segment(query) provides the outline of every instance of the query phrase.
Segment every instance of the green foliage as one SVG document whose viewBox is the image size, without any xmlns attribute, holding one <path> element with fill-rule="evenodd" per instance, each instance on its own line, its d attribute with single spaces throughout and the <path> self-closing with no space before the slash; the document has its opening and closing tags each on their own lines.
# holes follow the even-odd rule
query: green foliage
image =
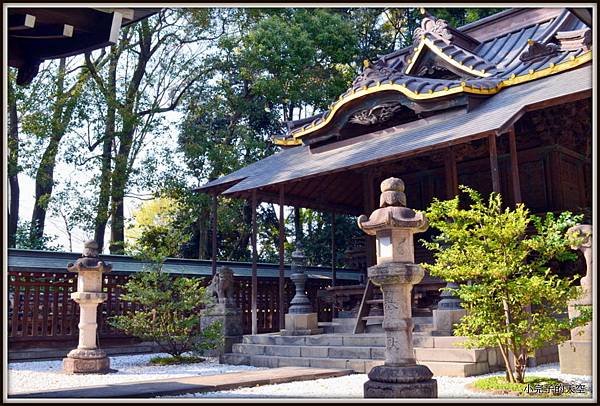
<svg viewBox="0 0 600 406">
<path fill-rule="evenodd" d="M 442 201 L 435 199 L 426 212 L 430 225 L 441 232 L 430 241 L 423 241 L 424 246 L 434 252 L 435 264 L 422 264 L 431 274 L 445 280 L 459 283 L 460 287 L 454 292 L 461 300 L 467 314 L 456 327 L 455 334 L 469 337 L 467 345 L 473 347 L 499 346 L 505 356 L 509 350 L 516 356 L 515 378 L 507 362 L 507 373 L 510 381 L 522 382 L 528 354 L 545 345 L 567 340 L 569 329 L 585 324 L 589 319 L 585 315 L 571 320 L 558 316 L 565 313 L 567 302 L 580 296 L 578 288 L 574 285 L 575 277 L 570 279 L 558 277 L 549 266 L 550 261 L 564 261 L 573 259 L 574 255 L 570 250 L 566 230 L 580 221 L 581 217 L 565 212 L 556 217 L 551 212 L 542 218 L 530 215 L 528 210 L 521 204 L 513 209 L 503 209 L 500 194 L 491 194 L 487 202 L 473 189 L 461 185 L 460 189 L 470 197 L 471 203 L 466 209 L 461 208 L 458 196 L 450 200 Z"/>
<path fill-rule="evenodd" d="M 16 233 L 16 240 L 15 248 L 20 249 L 40 250 L 49 251 L 59 251 L 63 248 L 55 243 L 57 237 L 45 234 L 41 237 L 30 237 L 30 231 L 31 227 L 29 221 L 19 221 Z"/>
<path fill-rule="evenodd" d="M 500 392 L 505 394 L 509 394 L 519 396 L 540 396 L 540 394 L 535 393 L 532 389 L 538 385 L 542 387 L 564 387 L 566 384 L 557 379 L 553 378 L 534 376 L 527 376 L 522 383 L 508 382 L 502 376 L 493 376 L 491 377 L 478 379 L 472 383 L 472 386 L 477 389 L 483 391 L 488 391 L 494 393 Z"/>
<path fill-rule="evenodd" d="M 193 356 L 183 355 L 176 357 L 172 356 L 168 357 L 163 357 L 159 356 L 151 358 L 149 362 L 152 365 L 158 365 L 162 366 L 167 365 L 172 365 L 187 364 L 204 362 L 207 359 L 197 356 Z"/>
<path fill-rule="evenodd" d="M 125 286 L 127 293 L 121 296 L 121 300 L 128 301 L 136 305 L 136 310 L 130 313 L 113 317 L 108 320 L 111 325 L 143 340 L 156 342 L 164 351 L 176 358 L 189 351 L 200 352 L 210 349 L 218 348 L 220 329 L 218 325 L 200 332 L 200 311 L 203 306 L 210 302 L 210 297 L 199 279 L 180 277 L 171 278 L 168 274 L 161 271 L 160 267 L 154 266 L 131 277 Z"/>
</svg>

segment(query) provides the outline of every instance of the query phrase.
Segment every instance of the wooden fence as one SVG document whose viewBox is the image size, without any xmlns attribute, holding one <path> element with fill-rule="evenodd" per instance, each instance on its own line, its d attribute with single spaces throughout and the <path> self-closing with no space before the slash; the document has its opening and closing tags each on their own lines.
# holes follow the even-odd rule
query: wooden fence
<svg viewBox="0 0 600 406">
<path fill-rule="evenodd" d="M 69 296 L 77 288 L 77 274 L 64 272 L 51 272 L 33 268 L 21 269 L 9 267 L 8 284 L 9 297 L 8 316 L 8 336 L 9 344 L 12 349 L 38 347 L 61 347 L 71 345 L 78 340 L 79 307 Z M 119 299 L 130 274 L 113 272 L 104 275 L 103 290 L 109 298 L 98 307 L 98 334 L 100 342 L 104 345 L 114 342 L 135 342 L 136 340 L 120 331 L 113 328 L 106 322 L 109 317 L 124 314 L 135 310 L 135 304 Z M 258 282 L 257 306 L 258 333 L 279 331 L 279 295 L 277 278 L 259 277 Z M 251 333 L 251 277 L 236 277 L 236 303 L 241 308 L 244 334 Z M 328 279 L 307 279 L 306 290 L 320 321 L 331 321 L 331 306 L 319 299 L 317 292 L 330 284 Z M 294 294 L 294 287 L 290 280 L 285 278 L 285 303 L 289 303 Z M 204 286 L 210 282 L 210 277 L 191 275 L 202 278 Z M 351 283 L 351 281 L 338 281 L 338 284 Z"/>
</svg>

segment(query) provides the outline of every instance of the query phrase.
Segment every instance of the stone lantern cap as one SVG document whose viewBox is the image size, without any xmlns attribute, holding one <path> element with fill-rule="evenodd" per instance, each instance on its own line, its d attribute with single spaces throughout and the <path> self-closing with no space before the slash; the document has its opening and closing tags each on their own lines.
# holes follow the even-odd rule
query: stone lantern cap
<svg viewBox="0 0 600 406">
<path fill-rule="evenodd" d="M 112 268 L 112 264 L 99 259 L 98 254 L 98 245 L 94 240 L 90 240 L 84 243 L 84 250 L 82 256 L 75 261 L 75 263 L 69 263 L 66 269 L 70 272 L 80 272 L 99 271 L 103 273 L 111 272 Z"/>
<path fill-rule="evenodd" d="M 392 177 L 384 180 L 381 184 L 380 208 L 374 211 L 369 217 L 362 215 L 358 218 L 358 224 L 359 228 L 369 235 L 375 235 L 379 231 L 395 228 L 404 228 L 415 229 L 415 232 L 422 232 L 428 229 L 428 223 L 426 218 L 423 214 L 406 207 L 406 196 L 404 192 L 404 183 L 401 179 Z"/>
</svg>

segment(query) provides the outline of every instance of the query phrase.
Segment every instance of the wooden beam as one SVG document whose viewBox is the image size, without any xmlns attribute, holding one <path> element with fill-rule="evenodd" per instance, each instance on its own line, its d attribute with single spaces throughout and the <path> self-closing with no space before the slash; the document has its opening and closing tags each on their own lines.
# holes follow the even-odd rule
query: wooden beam
<svg viewBox="0 0 600 406">
<path fill-rule="evenodd" d="M 285 276 L 284 257 L 285 228 L 284 207 L 285 198 L 284 197 L 284 184 L 280 185 L 279 198 L 279 270 L 279 277 L 278 281 L 279 293 L 279 307 L 278 311 L 279 317 L 279 326 L 280 330 L 285 329 L 285 314 L 284 310 L 285 306 L 284 289 L 284 280 Z"/>
<path fill-rule="evenodd" d="M 500 193 L 500 185 L 498 163 L 498 156 L 497 151 L 496 138 L 495 134 L 490 134 L 488 137 L 489 153 L 490 165 L 492 181 L 492 186 L 493 192 Z"/>
<path fill-rule="evenodd" d="M 455 197 L 458 193 L 458 179 L 456 161 L 453 148 L 449 147 L 445 156 L 444 162 L 445 170 L 445 175 L 446 191 L 447 199 L 451 199 Z"/>
<path fill-rule="evenodd" d="M 212 230 L 211 241 L 212 249 L 211 260 L 212 276 L 216 275 L 217 263 L 217 215 L 218 201 L 217 194 L 212 194 L 211 215 L 211 222 Z"/>
<path fill-rule="evenodd" d="M 257 258 L 257 221 L 256 217 L 257 207 L 257 196 L 255 188 L 252 192 L 251 208 L 252 212 L 252 230 L 251 234 L 252 256 L 252 265 L 251 288 L 251 312 L 252 310 L 251 329 L 252 335 L 257 335 Z"/>
<path fill-rule="evenodd" d="M 516 144 L 516 136 L 514 127 L 511 127 L 508 133 L 509 141 L 511 173 L 511 181 L 513 192 L 513 200 L 515 207 L 518 203 L 522 203 L 519 172 L 517 151 Z"/>
<path fill-rule="evenodd" d="M 296 206 L 305 208 L 309 208 L 321 211 L 337 211 L 335 212 L 351 215 L 359 215 L 363 212 L 362 208 L 355 207 L 341 204 L 336 204 L 324 202 L 320 202 L 315 199 L 309 199 L 302 197 L 290 195 L 289 190 L 285 195 L 285 205 L 292 206 Z M 278 203 L 279 193 L 275 193 L 261 190 L 258 195 L 259 199 L 263 202 Z M 245 196 L 242 194 L 231 194 L 230 197 L 239 198 Z"/>
</svg>

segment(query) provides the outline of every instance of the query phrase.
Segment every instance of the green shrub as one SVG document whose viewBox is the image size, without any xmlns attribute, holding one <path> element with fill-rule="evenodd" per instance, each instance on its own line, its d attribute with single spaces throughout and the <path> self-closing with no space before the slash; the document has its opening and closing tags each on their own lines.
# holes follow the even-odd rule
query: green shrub
<svg viewBox="0 0 600 406">
<path fill-rule="evenodd" d="M 434 200 L 426 212 L 431 227 L 441 232 L 429 242 L 423 241 L 424 246 L 434 252 L 435 264 L 422 264 L 432 275 L 459 284 L 459 288 L 452 291 L 461 299 L 467 314 L 456 327 L 455 334 L 468 337 L 467 347 L 499 346 L 504 360 L 508 381 L 523 383 L 527 358 L 534 350 L 553 343 L 558 343 L 568 339 L 570 328 L 588 323 L 590 312 L 582 312 L 582 316 L 571 320 L 556 315 L 564 314 L 569 301 L 577 298 L 581 294 L 573 283 L 575 279 L 560 278 L 550 270 L 549 262 L 571 260 L 577 257 L 570 247 L 571 242 L 566 235 L 566 230 L 581 221 L 581 217 L 565 212 L 556 217 L 551 212 L 542 218 L 531 215 L 521 203 L 514 209 L 503 209 L 501 195 L 492 193 L 487 202 L 473 189 L 461 185 L 461 190 L 470 197 L 471 203 L 467 209 L 460 208 L 459 196 L 447 201 Z M 510 352 L 515 356 L 514 371 L 509 362 Z M 531 234 L 531 224 L 536 232 Z"/>
<path fill-rule="evenodd" d="M 161 270 L 160 266 L 154 266 L 131 277 L 125 286 L 126 294 L 121 295 L 121 299 L 135 304 L 138 308 L 132 312 L 110 318 L 109 323 L 116 328 L 145 341 L 152 341 L 158 344 L 162 350 L 176 358 L 181 358 L 182 354 L 191 351 L 202 353 L 207 350 L 219 348 L 223 340 L 219 323 L 214 323 L 204 330 L 200 332 L 200 311 L 211 299 L 199 279 L 189 278 L 180 276 L 172 278 Z"/>
</svg>

